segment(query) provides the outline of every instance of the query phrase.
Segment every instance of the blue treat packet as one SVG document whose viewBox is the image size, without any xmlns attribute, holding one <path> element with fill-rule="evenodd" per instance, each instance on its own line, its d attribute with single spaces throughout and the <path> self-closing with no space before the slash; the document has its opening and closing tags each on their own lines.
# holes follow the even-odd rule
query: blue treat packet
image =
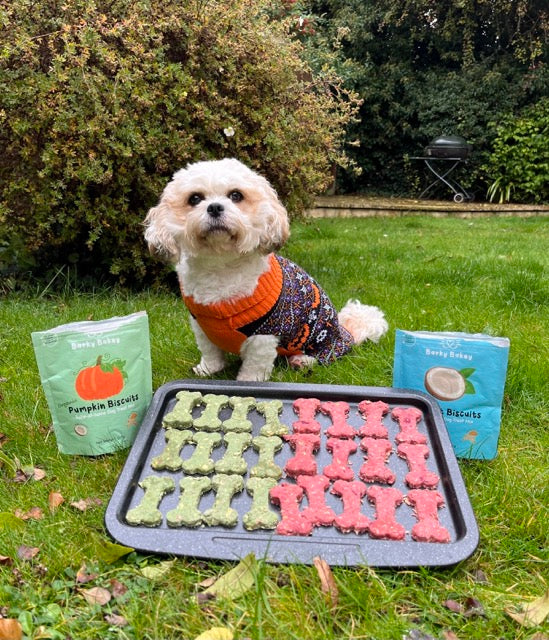
<svg viewBox="0 0 549 640">
<path fill-rule="evenodd" d="M 500 429 L 502 400 L 507 369 L 510 342 L 508 338 L 457 332 L 408 331 L 396 329 L 393 380 L 393 387 L 425 391 L 435 398 L 440 406 L 456 456 L 464 458 L 492 459 L 496 456 Z"/>
</svg>

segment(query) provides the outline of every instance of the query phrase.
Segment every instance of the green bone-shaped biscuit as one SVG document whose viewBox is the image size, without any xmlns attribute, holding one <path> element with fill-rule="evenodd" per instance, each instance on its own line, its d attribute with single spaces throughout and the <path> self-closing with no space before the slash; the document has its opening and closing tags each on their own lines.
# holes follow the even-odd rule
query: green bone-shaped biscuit
<svg viewBox="0 0 549 640">
<path fill-rule="evenodd" d="M 140 503 L 135 507 L 129 510 L 126 515 L 126 521 L 132 525 L 143 525 L 151 527 L 159 526 L 162 522 L 162 514 L 158 507 L 164 495 L 173 491 L 175 487 L 173 478 L 152 475 L 145 478 L 138 485 L 144 490 L 144 494 Z"/>
<path fill-rule="evenodd" d="M 232 408 L 232 413 L 231 417 L 224 421 L 222 425 L 223 430 L 227 432 L 231 431 L 240 432 L 252 432 L 253 423 L 246 417 L 255 404 L 255 398 L 251 397 L 246 397 L 234 396 L 229 399 L 229 404 Z"/>
<path fill-rule="evenodd" d="M 264 529 L 274 529 L 277 525 L 279 521 L 279 516 L 269 508 L 270 501 L 269 497 L 269 493 L 272 488 L 277 485 L 277 480 L 273 478 L 263 477 L 253 477 L 248 480 L 246 487 L 247 491 L 253 498 L 251 508 L 243 517 L 243 525 L 247 530 Z"/>
<path fill-rule="evenodd" d="M 183 461 L 181 467 L 184 472 L 190 474 L 195 474 L 206 475 L 210 473 L 214 470 L 214 461 L 211 457 L 212 450 L 221 444 L 222 438 L 221 434 L 217 433 L 201 432 L 193 433 L 192 441 L 197 446 L 189 459 Z"/>
<path fill-rule="evenodd" d="M 241 476 L 225 474 L 215 474 L 212 479 L 212 486 L 216 493 L 215 501 L 212 507 L 203 512 L 203 518 L 205 523 L 211 526 L 217 526 L 234 527 L 238 522 L 238 513 L 230 504 L 234 495 L 242 491 L 244 487 L 244 482 Z"/>
<path fill-rule="evenodd" d="M 280 400 L 270 400 L 256 403 L 256 410 L 265 417 L 265 422 L 260 431 L 260 435 L 269 437 L 270 436 L 281 436 L 289 433 L 288 427 L 280 422 L 279 415 L 281 414 L 283 407 L 283 402 Z"/>
<path fill-rule="evenodd" d="M 247 471 L 248 466 L 243 456 L 244 451 L 249 447 L 252 441 L 251 435 L 247 433 L 229 432 L 224 437 L 227 448 L 222 458 L 217 461 L 214 466 L 216 473 L 231 474 L 237 474 L 244 475 Z"/>
<path fill-rule="evenodd" d="M 274 461 L 275 453 L 281 450 L 283 442 L 278 436 L 274 436 L 268 437 L 260 435 L 252 440 L 252 446 L 259 454 L 257 463 L 250 469 L 250 477 L 267 477 L 276 479 L 280 479 L 282 475 L 282 469 Z"/>
<path fill-rule="evenodd" d="M 229 397 L 225 395 L 215 394 L 207 394 L 203 396 L 202 400 L 206 405 L 199 417 L 193 420 L 193 426 L 198 430 L 213 432 L 221 429 L 222 423 L 218 415 L 221 409 L 227 406 L 229 402 Z"/>
<path fill-rule="evenodd" d="M 192 442 L 193 434 L 192 430 L 182 430 L 170 428 L 165 431 L 166 446 L 163 451 L 151 460 L 151 467 L 156 470 L 178 471 L 182 468 L 183 462 L 180 456 L 181 450 L 186 443 Z"/>
<path fill-rule="evenodd" d="M 198 505 L 203 494 L 210 490 L 213 485 L 209 477 L 190 477 L 188 476 L 181 479 L 179 484 L 181 492 L 177 507 L 167 512 L 166 517 L 167 523 L 169 527 L 198 527 L 203 521 L 203 516 L 202 512 L 198 510 Z"/>
<path fill-rule="evenodd" d="M 185 429 L 191 426 L 193 422 L 192 409 L 197 406 L 202 402 L 202 393 L 184 390 L 178 392 L 176 395 L 177 402 L 171 412 L 165 415 L 163 419 L 163 426 L 167 428 Z"/>
</svg>

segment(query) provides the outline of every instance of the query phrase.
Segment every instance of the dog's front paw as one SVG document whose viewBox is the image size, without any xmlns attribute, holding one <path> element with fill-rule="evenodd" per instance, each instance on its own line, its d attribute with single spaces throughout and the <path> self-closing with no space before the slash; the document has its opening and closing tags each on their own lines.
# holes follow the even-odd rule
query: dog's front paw
<svg viewBox="0 0 549 640">
<path fill-rule="evenodd" d="M 288 360 L 291 368 L 298 370 L 312 369 L 316 362 L 316 358 L 312 356 L 303 354 L 299 355 L 288 356 Z"/>
<path fill-rule="evenodd" d="M 224 369 L 225 364 L 225 360 L 208 362 L 201 360 L 201 362 L 192 369 L 193 373 L 200 377 L 206 377 L 214 374 Z"/>
</svg>

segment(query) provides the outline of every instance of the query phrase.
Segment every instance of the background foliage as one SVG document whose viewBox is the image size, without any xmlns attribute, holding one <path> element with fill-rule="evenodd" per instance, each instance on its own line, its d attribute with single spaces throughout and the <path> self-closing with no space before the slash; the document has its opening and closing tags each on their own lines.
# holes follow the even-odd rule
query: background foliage
<svg viewBox="0 0 549 640">
<path fill-rule="evenodd" d="M 139 279 L 154 268 L 146 259 L 141 224 L 148 207 L 155 203 L 170 174 L 190 161 L 234 155 L 267 175 L 294 213 L 302 209 L 313 191 L 322 190 L 331 178 L 331 162 L 345 162 L 339 142 L 356 106 L 353 97 L 337 86 L 337 79 L 327 70 L 314 74 L 302 59 L 300 42 L 290 36 L 288 23 L 272 17 L 268 0 L 239 0 L 227 4 L 216 0 L 151 2 L 66 0 L 62 3 L 45 0 L 36 12 L 29 0 L 0 4 L 0 145 L 4 151 L 0 164 L 0 244 L 4 265 L 78 263 L 80 270 Z"/>
<path fill-rule="evenodd" d="M 340 190 L 345 191 L 371 191 L 411 195 L 424 168 L 406 157 L 420 155 L 430 139 L 442 134 L 458 134 L 474 145 L 474 154 L 462 181 L 482 200 L 489 185 L 500 175 L 498 163 L 489 163 L 490 174 L 481 169 L 494 150 L 495 130 L 489 123 L 518 116 L 527 105 L 532 105 L 548 94 L 549 84 L 549 13 L 544 0 L 453 0 L 437 3 L 427 0 L 313 0 L 306 4 L 316 19 L 316 35 L 306 40 L 313 60 L 317 50 L 332 46 L 341 62 L 338 69 L 363 100 L 359 119 L 349 133 L 361 142 L 351 153 L 363 172 L 358 176 L 340 172 Z M 531 201 L 532 192 L 517 189 L 515 196 Z"/>
</svg>

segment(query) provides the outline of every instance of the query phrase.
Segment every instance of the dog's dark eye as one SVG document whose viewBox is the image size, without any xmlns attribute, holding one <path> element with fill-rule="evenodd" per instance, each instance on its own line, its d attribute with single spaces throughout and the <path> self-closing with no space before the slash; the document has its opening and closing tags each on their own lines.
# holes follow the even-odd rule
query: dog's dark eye
<svg viewBox="0 0 549 640">
<path fill-rule="evenodd" d="M 244 196 L 241 192 L 237 190 L 232 190 L 228 195 L 229 199 L 234 202 L 237 203 L 241 202 L 244 198 Z"/>
<path fill-rule="evenodd" d="M 200 202 L 204 200 L 204 196 L 202 194 L 198 193 L 193 193 L 188 199 L 188 204 L 192 206 L 197 206 Z"/>
</svg>

